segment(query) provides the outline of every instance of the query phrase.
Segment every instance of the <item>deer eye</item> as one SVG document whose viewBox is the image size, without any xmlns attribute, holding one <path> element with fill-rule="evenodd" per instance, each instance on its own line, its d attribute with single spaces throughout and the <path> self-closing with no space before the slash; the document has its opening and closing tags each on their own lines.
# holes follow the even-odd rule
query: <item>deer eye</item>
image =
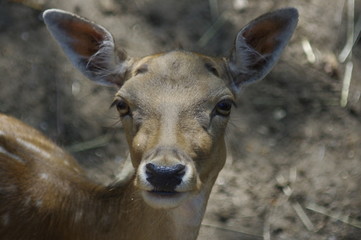
<svg viewBox="0 0 361 240">
<path fill-rule="evenodd" d="M 223 100 L 219 102 L 218 102 L 215 108 L 214 114 L 215 113 L 217 115 L 225 116 L 225 117 L 230 115 L 233 102 L 232 100 Z"/>
<path fill-rule="evenodd" d="M 129 114 L 130 113 L 130 109 L 128 104 L 122 99 L 117 99 L 112 103 L 111 107 L 115 106 L 117 110 L 120 115 L 120 117 L 123 117 Z"/>
</svg>

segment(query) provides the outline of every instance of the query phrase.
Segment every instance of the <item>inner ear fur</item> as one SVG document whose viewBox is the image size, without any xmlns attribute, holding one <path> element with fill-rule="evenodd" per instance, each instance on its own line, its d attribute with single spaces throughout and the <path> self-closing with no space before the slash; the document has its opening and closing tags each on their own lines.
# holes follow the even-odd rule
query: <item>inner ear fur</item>
<svg viewBox="0 0 361 240">
<path fill-rule="evenodd" d="M 125 80 L 125 76 L 129 66 L 129 60 L 124 50 L 120 50 L 116 48 L 112 35 L 103 27 L 83 18 L 71 13 L 56 9 L 50 9 L 45 11 L 43 15 L 44 21 L 48 29 L 75 67 L 77 67 L 85 76 L 94 81 L 103 84 L 121 86 Z"/>
<path fill-rule="evenodd" d="M 241 85 L 248 83 L 264 78 L 268 74 L 279 59 L 283 50 L 289 41 L 296 27 L 298 20 L 298 11 L 294 8 L 285 8 L 261 16 L 252 21 L 239 32 L 234 43 L 234 47 L 228 60 L 228 68 L 234 84 L 238 89 Z"/>
</svg>

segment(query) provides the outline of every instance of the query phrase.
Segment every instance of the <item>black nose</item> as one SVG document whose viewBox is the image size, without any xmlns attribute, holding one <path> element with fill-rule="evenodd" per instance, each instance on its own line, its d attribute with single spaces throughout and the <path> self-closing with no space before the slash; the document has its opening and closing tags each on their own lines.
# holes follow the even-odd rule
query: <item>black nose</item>
<svg viewBox="0 0 361 240">
<path fill-rule="evenodd" d="M 155 191 L 161 191 L 170 192 L 174 191 L 177 185 L 178 185 L 182 182 L 182 178 L 185 174 L 185 165 L 179 164 L 172 166 L 160 166 L 152 163 L 148 163 L 147 165 L 146 163 L 146 169 L 147 181 L 153 185 L 155 189 Z"/>
</svg>

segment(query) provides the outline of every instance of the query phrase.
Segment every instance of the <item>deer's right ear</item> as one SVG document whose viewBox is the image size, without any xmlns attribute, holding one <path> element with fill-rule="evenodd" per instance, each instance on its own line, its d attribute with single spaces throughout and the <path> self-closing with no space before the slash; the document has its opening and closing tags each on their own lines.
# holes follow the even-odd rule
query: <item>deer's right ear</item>
<svg viewBox="0 0 361 240">
<path fill-rule="evenodd" d="M 104 28 L 85 19 L 68 12 L 56 9 L 48 9 L 43 14 L 44 21 L 49 31 L 62 48 L 72 63 L 88 78 L 101 84 L 121 86 L 124 82 L 125 75 L 129 67 L 129 60 L 126 54 L 123 50 L 120 51 L 116 49 L 112 35 Z"/>
<path fill-rule="evenodd" d="M 238 89 L 243 85 L 263 78 L 268 74 L 280 57 L 281 53 L 289 41 L 296 27 L 298 20 L 298 13 L 296 9 L 292 8 L 285 8 L 263 15 L 252 21 L 241 30 L 237 35 L 232 53 L 227 62 L 229 72 L 232 77 L 233 85 L 234 88 Z"/>
</svg>

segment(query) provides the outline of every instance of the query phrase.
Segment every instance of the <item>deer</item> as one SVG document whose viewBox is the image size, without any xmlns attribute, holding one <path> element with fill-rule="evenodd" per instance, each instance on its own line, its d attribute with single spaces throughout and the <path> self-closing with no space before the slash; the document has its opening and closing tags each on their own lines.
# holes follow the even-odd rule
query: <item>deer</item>
<svg viewBox="0 0 361 240">
<path fill-rule="evenodd" d="M 57 240 L 142 240 L 146 239 L 191 240 L 197 238 L 212 188 L 226 160 L 225 132 L 232 108 L 241 89 L 248 84 L 264 78 L 271 71 L 292 36 L 298 21 L 298 11 L 293 8 L 284 8 L 260 16 L 241 29 L 237 35 L 230 55 L 226 57 L 212 57 L 184 50 L 175 50 L 138 58 L 129 57 L 123 49 L 117 48 L 110 32 L 103 27 L 77 15 L 59 9 L 48 9 L 42 15 L 47 28 L 74 66 L 88 78 L 97 83 L 112 86 L 118 89 L 111 104 L 117 111 L 124 130 L 129 153 L 125 166 L 115 181 L 108 185 L 96 183 L 87 176 L 85 171 L 73 157 L 38 131 L 13 117 L 4 114 L 0 115 L 0 239 Z"/>
</svg>

